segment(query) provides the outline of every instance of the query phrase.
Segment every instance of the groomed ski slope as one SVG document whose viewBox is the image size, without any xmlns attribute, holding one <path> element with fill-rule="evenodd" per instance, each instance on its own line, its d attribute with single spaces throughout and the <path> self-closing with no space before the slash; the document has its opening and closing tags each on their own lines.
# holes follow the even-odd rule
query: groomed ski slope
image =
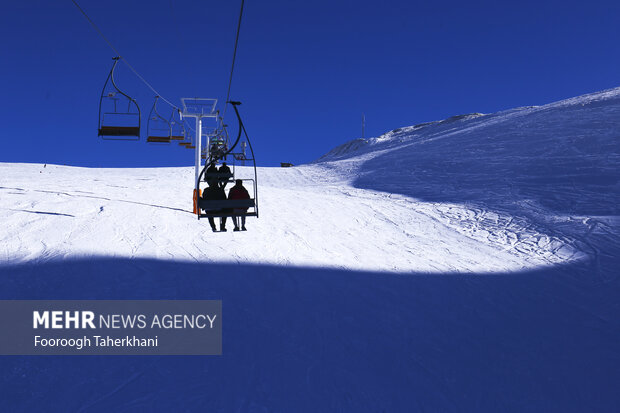
<svg viewBox="0 0 620 413">
<path fill-rule="evenodd" d="M 212 233 L 207 220 L 197 221 L 191 210 L 193 168 L 111 169 L 90 169 L 48 165 L 0 165 L 0 173 L 8 183 L 1 188 L 0 209 L 5 227 L 1 234 L 2 261 L 7 263 L 93 256 L 105 256 L 210 262 L 254 263 L 370 270 L 437 272 L 492 272 L 516 270 L 580 259 L 579 251 L 546 234 L 531 230 L 493 211 L 479 211 L 451 203 L 441 204 L 422 202 L 405 196 L 352 187 L 350 178 L 320 164 L 287 169 L 259 168 L 259 219 L 247 218 L 248 232 L 233 233 L 230 219 L 227 233 Z M 486 222 L 479 217 L 484 212 Z"/>
<path fill-rule="evenodd" d="M 57 411 L 203 411 L 484 412 L 617 412 L 620 408 L 617 385 L 620 380 L 620 222 L 620 88 L 542 106 L 522 108 L 491 114 L 473 114 L 396 130 L 376 138 L 345 143 L 314 163 L 292 168 L 259 168 L 260 219 L 248 219 L 247 232 L 212 233 L 207 222 L 190 214 L 193 168 L 97 169 L 32 164 L 0 164 L 0 290 L 4 299 L 222 299 L 224 314 L 223 357 L 1 357 L 0 411 L 27 411 L 48 406 Z"/>
</svg>

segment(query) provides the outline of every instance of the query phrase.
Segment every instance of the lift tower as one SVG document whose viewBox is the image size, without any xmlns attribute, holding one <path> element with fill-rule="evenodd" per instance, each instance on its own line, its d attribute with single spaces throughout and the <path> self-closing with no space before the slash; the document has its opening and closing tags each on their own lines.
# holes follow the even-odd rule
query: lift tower
<svg viewBox="0 0 620 413">
<path fill-rule="evenodd" d="M 201 167 L 202 129 L 202 118 L 210 118 L 217 121 L 219 114 L 217 110 L 216 112 L 217 99 L 203 98 L 182 98 L 183 110 L 181 114 L 182 117 L 186 117 L 195 118 L 196 122 L 196 127 L 194 140 L 195 150 L 195 179 L 194 202 L 194 206 L 196 206 L 196 199 L 200 196 L 199 191 L 199 180 Z M 206 158 L 209 159 L 209 149 L 207 145 L 206 150 Z"/>
</svg>

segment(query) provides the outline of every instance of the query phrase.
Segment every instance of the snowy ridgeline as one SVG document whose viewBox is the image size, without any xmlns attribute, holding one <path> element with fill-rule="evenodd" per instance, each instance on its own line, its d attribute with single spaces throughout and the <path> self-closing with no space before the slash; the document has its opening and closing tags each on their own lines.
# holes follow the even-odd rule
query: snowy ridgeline
<svg viewBox="0 0 620 413">
<path fill-rule="evenodd" d="M 339 146 L 320 158 L 315 164 L 331 168 L 335 175 L 348 175 L 352 186 L 359 189 L 379 191 L 413 198 L 425 205 L 433 205 L 444 218 L 471 235 L 488 235 L 490 240 L 499 236 L 508 239 L 508 244 L 518 249 L 526 248 L 522 242 L 534 241 L 540 246 L 549 242 L 561 241 L 550 249 L 563 256 L 575 258 L 578 251 L 600 263 L 609 263 L 620 254 L 620 87 L 542 106 L 524 107 L 491 114 L 474 113 L 397 129 L 375 138 L 354 140 Z M 608 277 L 613 269 L 605 265 L 600 269 Z"/>
<path fill-rule="evenodd" d="M 0 164 L 0 219 L 2 223 L 0 261 L 5 264 L 67 257 L 104 256 L 155 258 L 209 262 L 237 262 L 373 270 L 439 272 L 502 272 L 556 264 L 603 260 L 618 252 L 620 133 L 620 88 L 543 106 L 522 108 L 486 115 L 475 113 L 398 129 L 374 139 L 352 141 L 331 151 L 315 163 L 294 168 L 259 168 L 261 219 L 248 219 L 248 233 L 212 234 L 205 220 L 198 222 L 191 213 L 192 168 L 96 169 L 30 164 Z M 605 278 L 612 276 L 607 268 L 599 268 Z"/>
</svg>

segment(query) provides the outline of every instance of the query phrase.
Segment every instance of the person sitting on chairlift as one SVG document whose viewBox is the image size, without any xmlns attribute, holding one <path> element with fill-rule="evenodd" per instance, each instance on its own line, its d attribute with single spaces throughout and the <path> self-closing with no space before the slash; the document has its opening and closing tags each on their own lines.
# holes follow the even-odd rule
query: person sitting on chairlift
<svg viewBox="0 0 620 413">
<path fill-rule="evenodd" d="M 218 173 L 218 169 L 216 165 L 215 166 L 215 162 L 211 162 L 209 166 L 206 171 L 207 174 L 216 173 Z"/>
<path fill-rule="evenodd" d="M 222 137 L 218 136 L 216 137 L 215 137 L 211 146 L 211 152 L 215 157 L 219 158 L 223 156 L 227 149 L 227 147 L 226 143 Z"/>
<path fill-rule="evenodd" d="M 210 179 L 206 181 L 208 182 L 208 186 L 203 192 L 202 198 L 205 200 L 226 200 L 227 198 L 224 189 L 217 184 L 217 180 Z M 224 216 L 220 218 L 220 231 L 226 232 L 225 226 L 227 218 L 228 217 Z M 214 219 L 215 218 L 209 215 L 208 220 L 213 232 L 217 231 Z M 205 210 L 206 213 L 229 213 L 230 211 L 223 209 L 216 209 L 212 210 Z"/>
<path fill-rule="evenodd" d="M 221 174 L 227 174 L 228 176 L 220 176 L 219 179 L 219 185 L 223 188 L 225 188 L 228 182 L 229 177 L 232 173 L 226 162 L 223 162 L 218 171 L 220 175 Z"/>
<path fill-rule="evenodd" d="M 205 178 L 205 182 L 206 180 L 208 184 L 211 180 L 212 181 L 218 182 L 218 178 L 211 174 L 216 174 L 218 173 L 218 169 L 213 161 L 212 161 L 206 171 Z"/>
<path fill-rule="evenodd" d="M 218 150 L 217 144 L 214 141 L 211 145 L 210 150 L 211 154 L 216 157 L 217 157 L 219 151 Z"/>
<path fill-rule="evenodd" d="M 230 189 L 228 199 L 233 200 L 250 199 L 250 196 L 246 188 L 242 184 L 242 179 L 237 179 L 234 186 Z M 232 212 L 233 213 L 234 231 L 246 231 L 245 222 L 247 217 L 244 215 L 248 208 L 245 208 L 234 208 Z M 241 228 L 239 224 L 241 220 Z"/>
</svg>

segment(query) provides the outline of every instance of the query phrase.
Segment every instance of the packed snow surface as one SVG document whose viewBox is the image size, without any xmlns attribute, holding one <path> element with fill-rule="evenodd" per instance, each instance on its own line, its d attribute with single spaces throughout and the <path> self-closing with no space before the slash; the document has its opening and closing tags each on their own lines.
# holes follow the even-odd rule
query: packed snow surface
<svg viewBox="0 0 620 413">
<path fill-rule="evenodd" d="M 1 234 L 2 260 L 6 262 L 47 260 L 57 258 L 104 256 L 221 262 L 255 263 L 401 271 L 505 271 L 578 259 L 581 253 L 561 239 L 529 228 L 527 221 L 519 222 L 502 213 L 449 203 L 424 202 L 402 195 L 354 187 L 346 174 L 319 164 L 288 169 L 259 168 L 259 219 L 247 218 L 247 232 L 232 232 L 232 222 L 228 220 L 227 233 L 213 233 L 206 219 L 198 221 L 191 209 L 193 168 L 115 169 L 89 169 L 49 165 L 0 165 L 0 173 L 8 183 L 0 188 L 1 219 L 5 226 Z"/>
<path fill-rule="evenodd" d="M 3 299 L 217 299 L 223 302 L 223 356 L 210 357 L 1 357 L 1 411 L 62 411 L 413 412 L 586 412 L 619 412 L 617 385 L 620 381 L 620 184 L 620 88 L 542 106 L 520 108 L 492 114 L 473 113 L 398 129 L 372 139 L 358 139 L 339 146 L 314 163 L 291 168 L 258 168 L 260 219 L 248 218 L 246 231 L 212 232 L 206 219 L 198 221 L 191 211 L 193 168 L 98 169 L 38 164 L 0 164 L 0 289 Z M 237 177 L 252 177 L 254 171 L 241 166 Z"/>
<path fill-rule="evenodd" d="M 339 146 L 321 158 L 316 165 L 333 169 L 328 174 L 338 176 L 350 176 L 353 187 L 407 197 L 412 203 L 409 208 L 432 209 L 435 213 L 434 218 L 461 233 L 484 244 L 515 253 L 529 263 L 534 261 L 552 263 L 585 260 L 594 261 L 597 275 L 603 277 L 615 277 L 618 271 L 610 264 L 620 253 L 620 87 L 537 107 L 525 107 L 487 115 L 476 113 L 451 117 L 445 120 L 396 129 L 376 138 L 355 140 Z"/>
</svg>

